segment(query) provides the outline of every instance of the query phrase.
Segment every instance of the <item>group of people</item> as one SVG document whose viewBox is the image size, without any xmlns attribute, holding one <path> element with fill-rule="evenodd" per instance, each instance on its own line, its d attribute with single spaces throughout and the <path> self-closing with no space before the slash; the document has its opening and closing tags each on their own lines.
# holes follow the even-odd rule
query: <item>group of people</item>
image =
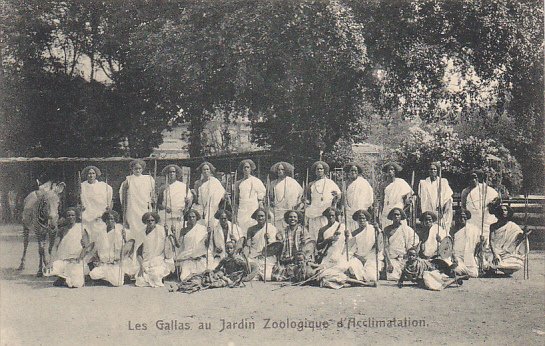
<svg viewBox="0 0 545 346">
<path fill-rule="evenodd" d="M 416 195 L 408 183 L 397 176 L 402 169 L 396 162 L 390 162 L 381 167 L 385 178 L 382 185 L 373 187 L 363 176 L 364 169 L 354 162 L 344 166 L 340 185 L 331 178 L 329 165 L 321 160 L 309 167 L 316 179 L 302 185 L 293 178 L 294 166 L 284 161 L 273 165 L 265 183 L 253 175 L 257 165 L 249 159 L 240 162 L 241 179 L 223 185 L 215 176 L 215 166 L 205 161 L 197 168 L 198 180 L 190 188 L 188 172 L 184 175 L 181 167 L 171 164 L 164 168 L 165 184 L 156 191 L 154 176 L 143 174 L 146 162 L 136 159 L 129 164 L 131 172 L 119 189 L 122 217 L 113 209 L 113 188 L 100 180 L 101 172 L 95 165 L 82 169 L 81 207 L 66 210 L 64 224 L 57 233 L 59 241 L 46 275 L 59 276 L 56 284 L 81 288 L 87 274 L 94 280 L 105 280 L 115 287 L 133 279 L 136 286 L 162 287 L 167 276 L 179 282 L 180 290 L 194 291 L 201 288 L 230 286 L 252 279 L 316 284 L 323 287 L 338 288 L 354 285 L 377 285 L 380 279 L 396 281 L 401 288 L 404 281 L 412 281 L 428 289 L 439 290 L 463 279 L 499 272 L 509 275 L 522 268 L 527 240 L 526 233 L 511 220 L 511 207 L 497 202 L 498 193 L 476 171 L 471 173 L 469 187 L 462 190 L 462 207 L 453 214 L 453 192 L 438 163 L 430 164 L 428 177 L 420 181 Z"/>
</svg>

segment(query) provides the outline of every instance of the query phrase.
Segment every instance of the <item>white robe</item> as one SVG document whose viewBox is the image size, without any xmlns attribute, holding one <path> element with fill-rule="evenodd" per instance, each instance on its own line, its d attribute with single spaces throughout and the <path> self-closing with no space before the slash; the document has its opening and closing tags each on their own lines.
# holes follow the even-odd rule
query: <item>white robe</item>
<svg viewBox="0 0 545 346">
<path fill-rule="evenodd" d="M 174 262 L 172 258 L 166 258 L 165 252 L 166 238 L 164 227 L 160 225 L 156 225 L 154 229 L 150 233 L 146 235 L 143 244 L 142 264 L 141 265 L 140 270 L 136 276 L 136 280 L 135 285 L 139 287 L 163 287 L 164 283 L 161 281 L 174 269 Z"/>
<path fill-rule="evenodd" d="M 124 278 L 125 274 L 130 275 L 135 275 L 138 269 L 130 257 L 125 257 L 121 266 L 119 262 L 123 243 L 122 233 L 123 227 L 121 224 L 116 224 L 114 229 L 109 232 L 106 231 L 106 224 L 103 223 L 101 228 L 99 229 L 95 243 L 95 248 L 97 251 L 100 263 L 90 272 L 90 277 L 94 280 L 102 279 L 108 281 L 114 286 L 122 286 L 124 283 Z M 130 229 L 125 230 L 127 239 L 131 239 Z"/>
<path fill-rule="evenodd" d="M 213 225 L 216 221 L 214 218 L 215 212 L 219 209 L 219 205 L 221 201 L 225 194 L 225 190 L 222 184 L 217 178 L 213 177 L 209 177 L 209 179 L 201 184 L 198 189 L 197 193 L 198 197 L 198 206 L 195 206 L 197 210 L 202 210 L 203 217 L 200 221 L 201 224 L 206 225 Z"/>
<path fill-rule="evenodd" d="M 367 180 L 360 176 L 358 176 L 354 181 L 350 183 L 346 189 L 346 214 L 348 229 L 351 230 L 358 228 L 358 223 L 352 219 L 354 213 L 359 210 L 363 210 L 367 211 L 370 206 L 372 206 L 374 199 L 373 190 Z"/>
<path fill-rule="evenodd" d="M 274 216 L 274 224 L 277 229 L 284 229 L 288 225 L 284 221 L 284 213 L 295 208 L 300 201 L 303 190 L 299 183 L 291 177 L 287 176 L 285 178 L 279 181 L 275 179 L 272 183 L 273 189 L 272 187 L 273 197 L 272 202 L 274 206 L 273 210 Z"/>
<path fill-rule="evenodd" d="M 498 256 L 500 257 L 500 262 L 496 265 L 491 263 L 493 258 L 491 255 L 489 259 L 491 268 L 500 270 L 507 274 L 510 274 L 523 268 L 524 254 L 524 241 L 517 246 L 515 246 L 515 241 L 518 236 L 523 233 L 523 230 L 515 223 L 509 220 L 505 225 L 495 230 L 490 236 L 490 245 Z"/>
<path fill-rule="evenodd" d="M 251 217 L 252 215 L 259 206 L 259 200 L 263 200 L 266 193 L 266 189 L 261 180 L 253 176 L 249 176 L 249 178 L 241 180 L 238 185 L 238 209 L 236 221 L 244 233 L 249 227 L 256 223 Z"/>
<path fill-rule="evenodd" d="M 184 280 L 190 276 L 195 274 L 199 274 L 203 272 L 207 269 L 207 248 L 205 243 L 208 237 L 207 228 L 201 224 L 197 223 L 193 227 L 188 233 L 179 240 L 180 244 L 180 249 L 177 250 L 176 265 L 180 267 L 180 280 Z M 211 262 L 209 257 L 209 259 L 209 265 Z"/>
<path fill-rule="evenodd" d="M 165 209 L 159 212 L 160 216 L 164 217 L 163 224 L 167 225 L 169 229 L 173 226 L 178 233 L 182 226 L 183 211 L 186 207 L 185 197 L 192 199 L 192 195 L 191 191 L 188 191 L 186 184 L 180 181 L 176 181 L 161 188 L 163 196 L 162 203 Z M 165 208 L 170 208 L 172 212 L 167 212 Z"/>
<path fill-rule="evenodd" d="M 404 203 L 403 196 L 412 194 L 413 191 L 406 181 L 400 178 L 395 178 L 393 182 L 386 186 L 384 190 L 384 203 L 382 212 L 381 217 L 381 224 L 383 228 L 394 223 L 390 220 L 388 220 L 388 215 L 391 210 L 396 207 L 402 209 L 404 208 Z M 406 220 L 403 220 L 402 223 L 406 225 Z"/>
<path fill-rule="evenodd" d="M 78 259 L 82 250 L 81 242 L 83 232 L 81 223 L 76 223 L 68 230 L 60 242 L 54 260 L 50 269 L 46 272 L 45 276 L 57 276 L 65 279 L 68 287 L 75 288 L 83 287 L 85 270 L 88 269 L 85 262 Z"/>
<path fill-rule="evenodd" d="M 261 229 L 256 232 L 252 238 L 248 238 L 247 242 L 250 248 L 249 253 L 249 258 L 254 262 L 258 264 L 259 268 L 259 274 L 263 279 L 264 275 L 268 281 L 270 281 L 274 264 L 276 263 L 276 257 L 268 254 L 267 259 L 267 263 L 266 274 L 265 271 L 265 256 L 262 254 L 266 244 L 265 235 L 266 232 L 269 238 L 269 243 L 276 241 L 277 229 L 275 226 L 269 223 L 266 228 L 264 225 Z"/>
<path fill-rule="evenodd" d="M 91 242 L 95 241 L 101 224 L 103 224 L 101 218 L 102 214 L 106 211 L 107 207 L 111 208 L 113 188 L 104 182 L 96 181 L 92 185 L 86 181 L 81 184 L 81 200 L 82 204 L 85 209 L 82 214 L 82 220 L 84 228 L 88 231 Z"/>
<path fill-rule="evenodd" d="M 152 176 L 145 175 L 136 176 L 132 175 L 127 177 L 125 182 L 128 186 L 127 207 L 123 206 L 124 210 L 126 210 L 126 220 L 135 240 L 135 248 L 138 248 L 146 236 L 145 233 L 146 226 L 142 221 L 142 216 L 147 212 L 152 211 L 152 199 L 155 189 L 155 182 Z M 123 183 L 119 191 L 120 195 L 121 203 L 123 203 L 123 197 L 122 193 L 123 189 Z"/>
<path fill-rule="evenodd" d="M 499 196 L 498 195 L 497 191 L 490 186 L 486 186 L 486 201 L 484 201 L 485 208 L 484 213 L 484 223 L 482 223 L 483 219 L 483 201 L 485 188 L 485 184 L 479 183 L 477 187 L 473 188 L 465 188 L 461 195 L 467 194 L 465 207 L 471 214 L 471 219 L 467 220 L 467 223 L 477 227 L 480 231 L 483 226 L 483 235 L 485 239 L 486 246 L 488 247 L 488 242 L 491 224 L 496 222 L 497 218 L 489 212 L 487 205 Z M 467 193 L 468 189 L 470 193 Z"/>
<path fill-rule="evenodd" d="M 387 273 L 387 279 L 395 281 L 399 280 L 406 261 L 405 257 L 409 249 L 413 247 L 419 243 L 419 237 L 412 228 L 407 225 L 401 224 L 394 234 L 389 237 L 385 243 L 385 245 L 388 249 L 389 257 L 393 267 L 393 273 Z"/>
<path fill-rule="evenodd" d="M 376 246 L 376 231 L 373 225 L 368 223 L 365 229 L 352 238 L 349 242 L 349 251 L 350 257 L 349 266 L 357 279 L 367 281 L 377 281 L 377 257 L 375 248 Z M 378 260 L 379 270 L 382 270 L 384 257 L 381 249 L 378 254 Z M 353 255 L 357 255 L 363 257 L 364 263 Z M 383 235 L 380 233 L 379 237 Z"/>
<path fill-rule="evenodd" d="M 466 226 L 457 231 L 454 236 L 454 257 L 458 260 L 458 265 L 455 269 L 456 274 L 461 275 L 469 275 L 472 277 L 478 277 L 479 272 L 477 260 L 475 257 L 475 252 L 480 240 L 480 230 L 470 224 L 466 224 Z"/>
<path fill-rule="evenodd" d="M 329 207 L 331 207 L 334 198 L 332 193 L 336 192 L 338 197 L 341 198 L 341 191 L 334 181 L 326 177 L 314 181 L 310 186 L 311 204 L 306 209 L 306 217 L 308 220 L 309 231 L 311 239 L 317 240 L 318 230 L 327 224 L 327 218 L 321 214 Z"/>
<path fill-rule="evenodd" d="M 453 192 L 449 185 L 448 180 L 444 178 L 441 179 L 441 199 L 438 198 L 439 188 L 439 178 L 432 182 L 429 177 L 424 180 L 421 180 L 419 186 L 419 195 L 421 203 L 421 212 L 432 211 L 437 215 L 439 206 L 443 207 L 446 203 L 450 201 L 450 208 L 447 209 L 442 216 L 441 224 L 446 230 L 450 230 L 453 216 L 452 199 Z"/>
<path fill-rule="evenodd" d="M 439 224 L 434 223 L 431 227 L 429 231 L 428 238 L 423 241 L 424 248 L 423 255 L 429 258 L 437 254 L 438 244 L 436 237 L 438 233 L 442 241 L 448 234 L 445 229 L 438 225 Z"/>
<path fill-rule="evenodd" d="M 326 229 L 323 234 L 323 239 L 325 240 L 333 237 L 335 232 L 339 232 L 340 233 L 337 240 L 331 244 L 321 262 L 326 268 L 335 267 L 343 271 L 348 269 L 348 262 L 346 254 L 347 252 L 345 240 L 345 228 L 344 224 L 335 221 L 332 226 Z"/>
</svg>

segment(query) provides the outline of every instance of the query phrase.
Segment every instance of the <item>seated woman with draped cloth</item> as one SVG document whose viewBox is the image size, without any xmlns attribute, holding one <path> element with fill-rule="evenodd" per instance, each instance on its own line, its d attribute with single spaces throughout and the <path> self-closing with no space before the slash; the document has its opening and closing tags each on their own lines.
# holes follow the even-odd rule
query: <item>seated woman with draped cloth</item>
<svg viewBox="0 0 545 346">
<path fill-rule="evenodd" d="M 406 220 L 406 215 L 402 209 L 397 207 L 392 209 L 388 215 L 388 219 L 394 223 L 384 228 L 384 259 L 385 263 L 387 280 L 391 280 L 395 281 L 399 280 L 402 271 L 406 261 L 406 257 L 408 250 L 415 247 L 420 241 L 418 236 L 412 228 L 407 225 L 402 223 L 402 220 Z"/>
<path fill-rule="evenodd" d="M 218 209 L 214 216 L 217 221 L 215 222 L 211 229 L 210 240 L 208 245 L 209 257 L 209 264 L 208 268 L 215 268 L 226 255 L 226 244 L 228 241 L 239 242 L 244 236 L 240 228 L 236 224 L 232 223 L 232 213 L 228 210 Z M 237 251 L 242 249 L 240 248 L 236 249 Z"/>
<path fill-rule="evenodd" d="M 527 232 L 523 231 L 517 224 L 512 221 L 513 211 L 511 207 L 507 205 L 498 205 L 494 210 L 494 214 L 498 220 L 490 226 L 490 233 L 489 238 L 490 248 L 490 252 L 488 256 L 488 267 L 489 271 L 499 271 L 508 276 L 523 268 L 524 255 L 527 250 L 527 244 L 526 240 Z"/>
<path fill-rule="evenodd" d="M 139 267 L 136 277 L 135 285 L 139 287 L 164 287 L 163 279 L 171 273 L 174 269 L 174 261 L 170 243 L 163 226 L 159 224 L 160 220 L 158 213 L 154 212 L 145 212 L 142 217 L 142 223 L 146 224 L 144 241 L 137 251 L 137 256 Z"/>
<path fill-rule="evenodd" d="M 366 210 L 358 210 L 352 215 L 352 219 L 358 223 L 358 227 L 352 233 L 349 242 L 349 255 L 350 253 L 349 269 L 352 276 L 359 280 L 370 282 L 375 282 L 378 280 L 377 273 L 377 261 L 379 266 L 379 271 L 383 270 L 383 262 L 384 258 L 383 253 L 382 238 L 382 232 L 378 232 L 372 224 L 370 224 L 371 216 Z M 377 243 L 377 233 L 380 240 Z M 378 245 L 378 251 L 375 250 Z M 378 262 L 377 259 L 377 252 L 378 254 Z"/>
<path fill-rule="evenodd" d="M 437 255 L 437 250 L 439 245 L 444 238 L 448 236 L 447 231 L 437 223 L 437 216 L 434 212 L 430 211 L 425 211 L 420 217 L 421 225 L 418 229 L 418 234 L 421 241 L 419 257 L 424 258 L 431 258 Z"/>
<path fill-rule="evenodd" d="M 265 257 L 264 250 L 271 240 L 278 240 L 279 235 L 275 226 L 271 223 L 266 223 L 266 210 L 262 208 L 258 208 L 252 215 L 252 217 L 257 223 L 249 228 L 245 239 L 247 255 L 250 260 L 259 266 L 259 276 L 268 280 L 270 279 L 274 263 L 276 262 L 275 254 L 267 253 L 267 267 L 265 273 Z M 269 220 L 271 220 L 271 214 L 269 211 Z"/>
<path fill-rule="evenodd" d="M 178 238 L 174 238 L 174 244 L 177 249 L 176 261 L 176 266 L 179 267 L 180 279 L 182 281 L 194 274 L 198 274 L 204 272 L 207 268 L 207 261 L 212 260 L 207 257 L 207 248 L 209 239 L 209 235 L 206 227 L 198 222 L 201 218 L 199 213 L 195 210 L 191 209 L 183 216 L 187 226 L 181 230 Z"/>
</svg>

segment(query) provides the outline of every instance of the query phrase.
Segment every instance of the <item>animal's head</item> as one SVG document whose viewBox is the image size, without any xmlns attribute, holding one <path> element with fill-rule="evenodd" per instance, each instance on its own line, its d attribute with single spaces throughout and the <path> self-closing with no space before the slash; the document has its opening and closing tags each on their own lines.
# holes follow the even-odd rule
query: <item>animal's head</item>
<svg viewBox="0 0 545 346">
<path fill-rule="evenodd" d="M 58 223 L 59 216 L 60 196 L 64 189 L 66 185 L 63 181 L 59 183 L 51 183 L 51 189 L 44 192 L 44 199 L 47 205 L 48 219 L 48 223 L 49 227 L 53 229 L 57 227 Z"/>
</svg>

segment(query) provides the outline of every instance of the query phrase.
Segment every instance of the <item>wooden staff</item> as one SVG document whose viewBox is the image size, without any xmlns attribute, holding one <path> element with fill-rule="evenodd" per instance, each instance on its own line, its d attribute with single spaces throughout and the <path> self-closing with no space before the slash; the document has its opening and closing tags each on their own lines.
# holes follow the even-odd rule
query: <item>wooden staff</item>
<svg viewBox="0 0 545 346">
<path fill-rule="evenodd" d="M 487 188 L 487 183 L 488 177 L 486 174 L 486 177 L 479 192 L 480 192 L 481 202 L 482 203 L 481 208 L 481 212 L 482 218 L 481 222 L 480 253 L 478 267 L 479 269 L 479 273 L 483 273 L 484 261 L 484 222 L 486 206 Z"/>
<path fill-rule="evenodd" d="M 265 216 L 266 220 L 265 227 L 265 239 L 264 260 L 264 272 L 263 279 L 265 283 L 266 281 L 267 267 L 267 259 L 268 253 L 267 249 L 268 241 L 268 210 L 270 203 L 270 198 L 269 194 L 270 190 L 270 179 L 269 175 L 267 175 L 266 186 L 266 197 Z"/>
<path fill-rule="evenodd" d="M 78 199 L 80 204 L 80 209 L 79 207 L 80 213 L 80 218 L 81 218 L 80 222 L 82 238 L 83 240 L 84 234 L 86 234 L 87 233 L 85 229 L 84 229 L 82 216 L 83 212 L 83 207 L 82 184 L 81 171 L 78 171 L 79 193 Z M 84 257 L 80 260 L 82 260 L 82 268 L 83 274 L 85 277 L 85 257 Z"/>
<path fill-rule="evenodd" d="M 349 261 L 348 244 L 348 239 L 349 235 L 347 215 L 347 204 L 346 187 L 346 183 L 344 179 L 344 173 L 341 175 L 342 183 L 343 192 L 342 190 L 343 197 L 342 195 L 343 201 L 343 212 L 344 216 L 345 234 L 345 242 L 346 258 L 347 262 Z"/>
<path fill-rule="evenodd" d="M 307 201 L 307 195 L 311 194 L 310 193 L 309 180 L 309 170 L 307 167 L 306 171 L 306 175 L 304 185 L 303 212 L 303 229 L 308 226 L 305 224 L 307 223 L 306 212 L 307 204 L 306 199 Z M 309 195 L 309 199 L 310 201 L 310 197 Z"/>
<path fill-rule="evenodd" d="M 379 248 L 378 250 L 379 243 L 380 229 L 378 226 L 377 218 L 378 216 L 378 208 L 376 205 L 376 198 L 373 198 L 373 225 L 375 229 L 375 250 L 376 278 L 375 287 L 378 287 L 379 283 L 380 275 L 379 261 L 378 257 L 379 253 Z M 373 163 L 371 172 L 372 176 L 373 188 L 373 192 L 376 193 L 377 191 L 377 184 L 375 178 L 375 164 Z"/>
<path fill-rule="evenodd" d="M 157 212 L 157 199 L 155 186 L 157 177 L 157 160 L 155 157 L 154 162 L 154 170 L 153 177 L 152 192 L 152 203 L 153 211 L 156 212 Z M 168 185 L 168 180 L 167 183 Z"/>
<path fill-rule="evenodd" d="M 207 223 L 208 241 L 208 245 L 210 245 L 211 234 L 210 225 L 210 218 L 211 200 L 211 196 L 210 196 L 208 201 L 207 210 L 208 210 L 206 215 L 207 215 Z M 206 267 L 208 270 L 209 262 L 209 252 L 207 247 L 206 252 Z"/>
<path fill-rule="evenodd" d="M 524 226 L 523 228 L 524 232 L 525 250 L 523 266 L 524 265 L 523 279 L 525 280 L 529 279 L 529 250 L 528 231 L 527 233 L 528 225 L 528 203 L 529 205 L 528 197 L 528 193 L 526 189 L 524 196 L 525 200 L 525 209 Z"/>
<path fill-rule="evenodd" d="M 411 201 L 409 207 L 410 221 L 410 226 L 414 229 L 416 225 L 416 211 L 415 204 L 416 204 L 413 196 L 411 196 Z M 414 189 L 415 179 L 415 170 L 413 170 L 411 176 L 411 189 Z"/>
<path fill-rule="evenodd" d="M 444 227 L 442 225 L 442 213 L 443 215 L 442 208 L 442 200 L 441 195 L 442 191 L 441 187 L 442 179 L 442 171 L 441 167 L 439 167 L 438 178 L 439 179 L 438 184 L 438 198 L 437 196 L 438 202 L 438 210 L 437 208 L 438 214 L 438 219 L 437 230 L 439 235 L 439 231 L 440 227 Z M 437 249 L 436 253 L 438 256 L 439 252 L 439 247 L 440 243 L 436 236 L 437 245 Z"/>
</svg>

